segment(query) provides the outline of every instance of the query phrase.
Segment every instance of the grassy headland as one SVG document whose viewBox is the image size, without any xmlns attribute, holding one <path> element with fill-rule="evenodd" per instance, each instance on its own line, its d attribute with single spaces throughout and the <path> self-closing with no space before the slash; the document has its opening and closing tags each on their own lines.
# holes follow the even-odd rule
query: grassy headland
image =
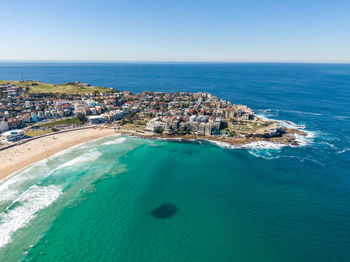
<svg viewBox="0 0 350 262">
<path fill-rule="evenodd" d="M 72 83 L 57 84 L 53 84 L 36 81 L 16 81 L 0 80 L 0 85 L 7 84 L 11 84 L 19 86 L 25 88 L 27 88 L 26 93 L 30 94 L 33 93 L 44 93 L 77 94 L 84 94 L 98 92 L 110 93 L 114 91 L 113 89 L 103 87 L 99 87 L 83 85 L 78 83 L 70 82 Z"/>
</svg>

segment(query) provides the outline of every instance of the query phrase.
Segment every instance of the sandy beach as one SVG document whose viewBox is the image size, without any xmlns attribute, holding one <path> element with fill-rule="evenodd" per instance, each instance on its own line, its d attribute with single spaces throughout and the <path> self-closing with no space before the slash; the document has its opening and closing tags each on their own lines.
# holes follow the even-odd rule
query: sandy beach
<svg viewBox="0 0 350 262">
<path fill-rule="evenodd" d="M 117 133 L 112 129 L 106 128 L 88 128 L 90 129 L 74 130 L 69 132 L 54 134 L 36 139 L 23 144 L 17 145 L 13 147 L 0 151 L 0 180 L 21 169 L 31 164 L 49 157 L 56 153 L 75 145 L 106 136 Z"/>
</svg>

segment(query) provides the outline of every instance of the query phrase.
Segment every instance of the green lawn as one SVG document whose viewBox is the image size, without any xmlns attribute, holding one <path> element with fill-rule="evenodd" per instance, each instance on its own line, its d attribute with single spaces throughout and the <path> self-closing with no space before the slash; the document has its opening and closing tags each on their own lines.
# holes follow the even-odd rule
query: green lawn
<svg viewBox="0 0 350 262">
<path fill-rule="evenodd" d="M 56 84 L 58 85 L 53 84 L 45 83 L 37 81 L 27 81 L 23 82 L 15 81 L 0 80 L 0 85 L 2 84 L 6 84 L 8 83 L 17 85 L 23 87 L 28 87 L 29 89 L 28 93 L 54 93 L 77 94 L 81 94 L 92 93 L 96 91 L 99 92 L 104 92 L 108 93 L 113 92 L 113 90 L 108 88 L 100 87 L 96 87 L 90 86 L 84 87 L 77 85 Z M 34 83 L 36 85 L 31 85 Z"/>
<path fill-rule="evenodd" d="M 50 127 L 52 128 L 56 126 L 57 125 L 79 125 L 83 124 L 83 122 L 77 118 L 70 118 L 72 119 L 59 120 L 46 123 L 37 125 L 43 127 Z"/>
<path fill-rule="evenodd" d="M 44 134 L 51 133 L 52 133 L 52 131 L 50 128 L 49 130 L 45 130 L 31 131 L 25 132 L 25 135 L 31 137 L 39 136 Z"/>
</svg>

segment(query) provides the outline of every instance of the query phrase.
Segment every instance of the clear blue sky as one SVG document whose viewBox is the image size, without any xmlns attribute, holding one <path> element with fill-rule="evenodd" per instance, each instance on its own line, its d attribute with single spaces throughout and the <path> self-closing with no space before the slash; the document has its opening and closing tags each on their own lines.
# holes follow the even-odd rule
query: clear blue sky
<svg viewBox="0 0 350 262">
<path fill-rule="evenodd" d="M 176 0 L 95 0 L 0 0 L 0 60 L 12 59 L 29 60 L 99 60 L 122 61 L 275 61 L 350 62 L 350 0 Z"/>
</svg>

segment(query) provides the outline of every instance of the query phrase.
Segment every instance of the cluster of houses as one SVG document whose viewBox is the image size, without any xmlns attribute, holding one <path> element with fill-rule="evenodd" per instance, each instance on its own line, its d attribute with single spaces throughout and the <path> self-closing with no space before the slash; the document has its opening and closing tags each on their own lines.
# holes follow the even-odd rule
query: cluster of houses
<svg viewBox="0 0 350 262">
<path fill-rule="evenodd" d="M 45 93 L 26 93 L 26 89 L 12 84 L 0 85 L 0 132 L 4 132 L 15 129 L 24 127 L 44 120 L 58 119 L 68 117 L 73 117 L 78 113 L 82 113 L 87 116 L 92 116 L 90 121 L 94 122 L 94 118 L 98 119 L 100 114 L 114 110 L 115 112 L 107 113 L 104 121 L 113 121 L 121 118 L 122 114 L 116 105 L 123 103 L 123 101 L 119 101 L 119 95 L 114 92 L 100 93 L 92 93 L 83 95 L 75 94 L 76 95 Z"/>
<path fill-rule="evenodd" d="M 45 120 L 79 116 L 83 115 L 89 124 L 109 123 L 115 121 L 121 120 L 127 116 L 129 120 L 147 123 L 144 130 L 169 135 L 173 134 L 218 135 L 223 127 L 227 126 L 227 122 L 250 121 L 255 121 L 254 111 L 243 105 L 235 105 L 206 92 L 191 93 L 185 92 L 170 93 L 164 92 L 153 92 L 145 91 L 134 95 L 130 91 L 97 92 L 82 94 L 27 93 L 22 87 L 10 84 L 0 85 L 0 132 L 17 129 Z"/>
<path fill-rule="evenodd" d="M 141 108 L 141 114 L 147 114 L 150 108 L 157 108 L 152 110 L 156 116 L 147 122 L 145 130 L 150 132 L 161 133 L 166 135 L 177 134 L 192 134 L 196 135 L 207 136 L 219 134 L 223 126 L 227 126 L 227 121 L 247 121 L 255 119 L 253 110 L 243 105 L 232 105 L 231 103 L 205 92 L 191 93 L 155 93 L 145 92 L 141 94 L 142 101 L 141 104 L 146 108 Z"/>
</svg>

